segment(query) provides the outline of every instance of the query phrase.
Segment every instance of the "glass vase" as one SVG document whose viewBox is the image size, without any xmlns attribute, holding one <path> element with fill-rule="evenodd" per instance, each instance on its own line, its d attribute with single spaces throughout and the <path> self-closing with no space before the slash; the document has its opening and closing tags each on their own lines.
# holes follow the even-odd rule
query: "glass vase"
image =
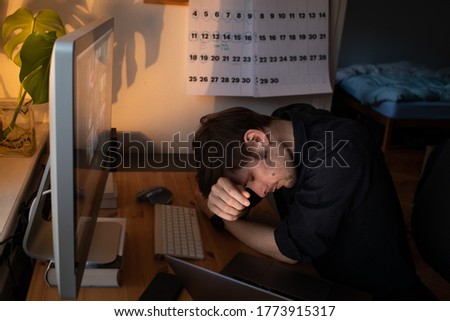
<svg viewBox="0 0 450 321">
<path fill-rule="evenodd" d="M 34 116 L 30 101 L 24 104 L 18 110 L 16 107 L 17 100 L 13 99 L 0 99 L 0 156 L 14 156 L 25 157 L 32 156 L 36 149 L 35 125 Z"/>
</svg>

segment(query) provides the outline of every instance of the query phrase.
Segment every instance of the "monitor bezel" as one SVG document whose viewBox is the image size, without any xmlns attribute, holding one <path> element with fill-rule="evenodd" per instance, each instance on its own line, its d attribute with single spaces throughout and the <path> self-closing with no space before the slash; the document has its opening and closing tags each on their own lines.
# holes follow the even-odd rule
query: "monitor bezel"
<svg viewBox="0 0 450 321">
<path fill-rule="evenodd" d="M 65 299 L 76 299 L 80 288 L 88 251 L 81 256 L 77 262 L 76 244 L 77 240 L 76 233 L 77 221 L 76 214 L 75 161 L 75 130 L 74 126 L 75 118 L 74 113 L 75 91 L 75 60 L 77 56 L 97 40 L 109 33 L 114 33 L 114 18 L 107 17 L 88 24 L 56 40 L 53 50 L 51 68 L 51 80 L 49 96 L 50 132 L 50 172 L 52 203 L 52 223 L 53 251 L 60 298 Z M 95 227 L 95 221 L 89 228 L 86 247 L 89 247 Z M 100 208 L 100 202 L 94 206 L 94 212 Z M 107 173 L 104 177 L 103 188 L 106 183 Z"/>
</svg>

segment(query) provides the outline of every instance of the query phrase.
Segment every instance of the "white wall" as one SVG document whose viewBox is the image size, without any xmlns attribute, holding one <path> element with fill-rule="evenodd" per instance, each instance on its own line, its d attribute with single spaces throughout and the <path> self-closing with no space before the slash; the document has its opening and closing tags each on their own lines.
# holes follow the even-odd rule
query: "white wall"
<svg viewBox="0 0 450 321">
<path fill-rule="evenodd" d="M 120 131 L 140 132 L 155 142 L 158 147 L 161 141 L 171 141 L 174 134 L 180 132 L 182 140 L 197 129 L 199 118 L 205 114 L 238 105 L 247 107 L 263 113 L 269 114 L 277 107 L 296 102 L 307 102 L 321 108 L 329 109 L 332 95 L 299 96 L 268 98 L 257 98 L 190 96 L 185 93 L 185 79 L 186 43 L 188 6 L 145 4 L 141 1 L 125 0 L 14 0 L 8 2 L 0 1 L 0 20 L 21 6 L 29 7 L 33 11 L 48 7 L 57 11 L 61 16 L 68 29 L 72 30 L 100 16 L 111 15 L 115 16 L 116 36 L 114 85 L 116 94 L 113 107 L 113 125 Z M 4 53 L 0 51 L 0 97 L 15 96 L 18 89 L 18 68 L 8 61 Z M 339 35 L 333 40 L 331 52 L 337 53 L 341 30 L 343 21 L 336 18 L 339 9 L 339 16 L 343 19 L 346 0 L 331 0 L 331 35 Z"/>
</svg>

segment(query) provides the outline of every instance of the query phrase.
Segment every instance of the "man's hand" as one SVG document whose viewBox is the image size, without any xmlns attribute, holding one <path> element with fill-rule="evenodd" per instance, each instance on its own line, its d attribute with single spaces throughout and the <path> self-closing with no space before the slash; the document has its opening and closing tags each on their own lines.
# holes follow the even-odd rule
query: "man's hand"
<svg viewBox="0 0 450 321">
<path fill-rule="evenodd" d="M 212 186 L 210 194 L 209 193 L 207 204 L 209 209 L 215 214 L 226 220 L 231 221 L 236 221 L 250 203 L 248 199 L 250 195 L 244 188 L 243 186 L 235 185 L 228 178 L 220 177 L 216 184 Z"/>
<path fill-rule="evenodd" d="M 297 261 L 284 256 L 279 250 L 274 238 L 274 227 L 266 224 L 244 220 L 237 220 L 250 204 L 249 198 L 250 194 L 245 190 L 243 186 L 234 185 L 229 179 L 222 177 L 217 182 L 212 188 L 207 200 L 208 212 L 208 216 L 215 214 L 224 219 L 225 227 L 228 231 L 241 241 L 250 247 L 264 254 L 272 257 L 283 262 L 293 264 Z"/>
</svg>

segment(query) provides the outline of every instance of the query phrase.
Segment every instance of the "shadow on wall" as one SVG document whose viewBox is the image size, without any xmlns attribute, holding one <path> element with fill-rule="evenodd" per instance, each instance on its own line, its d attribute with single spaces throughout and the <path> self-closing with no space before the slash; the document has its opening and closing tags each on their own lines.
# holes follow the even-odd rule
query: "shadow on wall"
<svg viewBox="0 0 450 321">
<path fill-rule="evenodd" d="M 3 21 L 5 16 L 6 16 L 7 5 L 6 1 L 0 1 L 0 16 L 1 22 L 0 20 L 0 25 L 3 25 Z M 8 92 L 3 79 L 2 73 L 0 70 L 0 87 L 3 92 L 6 93 Z M 2 37 L 0 37 L 0 47 L 3 48 L 3 44 Z M 0 52 L 6 56 L 3 52 L 2 49 Z"/>
<path fill-rule="evenodd" d="M 3 17 L 7 16 L 6 15 L 7 5 L 5 1 L 1 1 L 3 2 L 0 2 L 0 17 L 2 18 L 1 23 L 2 25 L 3 23 Z M 3 43 L 1 43 L 2 45 L 3 47 Z"/>
<path fill-rule="evenodd" d="M 50 8 L 59 13 L 65 25 L 74 30 L 98 18 L 106 16 L 113 16 L 115 20 L 114 74 L 113 91 L 113 102 L 117 102 L 117 94 L 122 86 L 122 83 L 126 81 L 126 86 L 129 87 L 134 84 L 138 68 L 136 57 L 136 44 L 135 37 L 138 33 L 144 40 L 145 44 L 145 68 L 149 67 L 156 62 L 158 57 L 161 32 L 163 25 L 164 5 L 149 5 L 140 2 L 136 4 L 134 0 L 94 0 L 90 1 L 82 0 L 71 0 L 69 6 L 65 0 L 40 1 L 32 0 L 24 0 L 23 7 L 27 7 L 34 12 L 46 8 Z M 5 16 L 6 6 L 1 4 L 0 11 L 1 16 Z M 122 79 L 125 74 L 126 80 Z"/>
<path fill-rule="evenodd" d="M 111 169 L 123 171 L 173 171 L 175 172 L 194 171 L 198 163 L 194 159 L 192 154 L 186 153 L 186 145 L 184 141 L 179 147 L 176 141 L 168 141 L 162 146 L 160 151 L 155 151 L 155 142 L 148 137 L 144 133 L 137 131 L 127 132 L 119 131 L 117 134 L 117 145 L 109 148 L 110 153 L 106 161 L 105 166 L 110 166 Z"/>
</svg>

